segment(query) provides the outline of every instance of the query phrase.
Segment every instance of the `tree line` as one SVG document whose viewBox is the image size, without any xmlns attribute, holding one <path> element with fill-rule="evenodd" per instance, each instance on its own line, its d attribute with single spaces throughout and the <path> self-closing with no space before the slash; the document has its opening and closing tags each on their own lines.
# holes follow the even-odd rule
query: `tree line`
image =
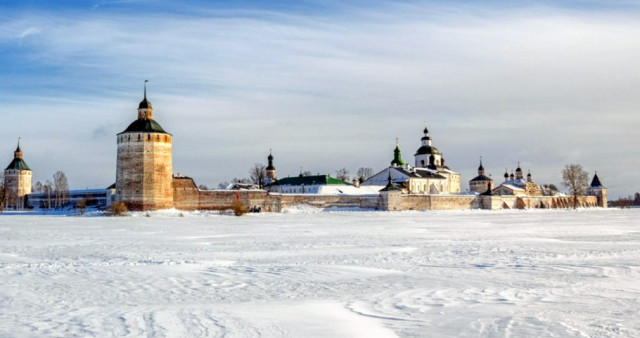
<svg viewBox="0 0 640 338">
<path fill-rule="evenodd" d="M 45 193 L 45 204 L 41 206 L 47 209 L 58 208 L 65 206 L 68 202 L 69 183 L 66 174 L 62 171 L 56 171 L 52 177 L 53 181 L 47 180 L 43 183 L 38 181 L 33 185 L 32 190 L 34 192 L 41 192 Z"/>
</svg>

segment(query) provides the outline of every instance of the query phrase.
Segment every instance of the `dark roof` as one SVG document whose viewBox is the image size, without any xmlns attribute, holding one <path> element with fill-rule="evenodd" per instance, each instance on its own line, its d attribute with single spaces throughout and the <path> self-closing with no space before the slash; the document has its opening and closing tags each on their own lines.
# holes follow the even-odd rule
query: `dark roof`
<svg viewBox="0 0 640 338">
<path fill-rule="evenodd" d="M 31 170 L 23 159 L 19 158 L 14 158 L 7 168 L 4 170 Z"/>
<path fill-rule="evenodd" d="M 398 191 L 402 189 L 399 189 L 395 183 L 391 182 L 389 182 L 384 188 L 379 191 Z"/>
<path fill-rule="evenodd" d="M 425 168 L 414 168 L 413 172 L 410 172 L 402 168 L 393 168 L 411 177 L 422 178 L 444 179 L 446 179 L 446 177 L 435 172 L 431 169 Z"/>
<path fill-rule="evenodd" d="M 146 109 L 151 108 L 152 110 L 152 104 L 147 99 L 145 95 L 145 98 L 140 102 L 138 110 L 139 109 Z"/>
<path fill-rule="evenodd" d="M 595 174 L 591 183 L 590 187 L 603 187 L 603 186 L 600 181 L 597 175 L 598 174 Z"/>
<path fill-rule="evenodd" d="M 330 175 L 314 175 L 312 176 L 306 176 L 288 177 L 279 179 L 271 184 L 271 186 L 296 185 L 353 185 L 347 182 L 328 176 Z"/>
<path fill-rule="evenodd" d="M 436 148 L 432 146 L 422 146 L 415 152 L 417 153 L 413 156 L 417 155 L 430 154 L 440 154 L 440 151 Z"/>
<path fill-rule="evenodd" d="M 264 169 L 267 170 L 276 170 L 274 166 L 273 165 L 269 165 Z"/>
<path fill-rule="evenodd" d="M 133 122 L 128 126 L 126 130 L 119 134 L 130 132 L 148 132 L 163 133 L 168 134 L 160 125 L 159 123 L 152 119 L 139 118 Z"/>
<path fill-rule="evenodd" d="M 492 179 L 491 178 L 484 175 L 479 175 L 469 181 L 492 181 Z"/>
</svg>

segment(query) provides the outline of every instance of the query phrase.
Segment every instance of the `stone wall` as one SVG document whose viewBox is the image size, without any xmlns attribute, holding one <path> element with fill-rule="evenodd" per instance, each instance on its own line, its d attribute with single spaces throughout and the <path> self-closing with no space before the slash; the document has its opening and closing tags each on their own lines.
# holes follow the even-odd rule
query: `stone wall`
<svg viewBox="0 0 640 338">
<path fill-rule="evenodd" d="M 172 142 L 171 135 L 162 133 L 131 132 L 118 135 L 118 147 L 116 177 L 117 200 L 126 203 L 129 210 L 149 210 L 173 208 L 172 170 Z"/>
<path fill-rule="evenodd" d="M 389 200 L 385 205 L 388 210 L 456 210 L 475 209 L 480 208 L 480 202 L 479 198 L 473 195 L 425 195 L 417 194 L 415 195 L 403 194 Z"/>
<path fill-rule="evenodd" d="M 280 211 L 267 201 L 267 192 L 263 190 L 247 190 L 243 191 L 223 190 L 199 190 L 193 180 L 188 177 L 173 177 L 173 187 L 174 205 L 176 209 L 185 210 L 219 210 L 230 209 L 237 198 L 247 207 L 259 207 L 265 211 Z"/>
<path fill-rule="evenodd" d="M 218 210 L 229 209 L 237 198 L 247 207 L 258 207 L 267 212 L 279 212 L 288 207 L 299 205 L 306 205 L 324 208 L 333 206 L 342 207 L 356 207 L 374 209 L 379 208 L 380 196 L 376 195 L 368 196 L 340 195 L 335 196 L 304 194 L 269 194 L 263 190 L 199 190 L 193 180 L 188 177 L 173 177 L 174 203 L 176 209 L 185 210 Z"/>
<path fill-rule="evenodd" d="M 303 194 L 269 194 L 263 190 L 250 190 L 238 191 L 216 190 L 207 191 L 198 189 L 193 179 L 186 177 L 173 177 L 173 191 L 175 209 L 184 210 L 217 210 L 230 209 L 234 201 L 238 198 L 246 207 L 260 207 L 263 212 L 280 212 L 286 208 L 301 205 L 307 205 L 320 208 L 335 207 L 354 207 L 381 210 L 459 210 L 482 209 L 494 210 L 501 209 L 567 208 L 572 208 L 572 197 L 524 196 L 437 195 L 414 194 L 416 195 L 403 194 L 397 191 L 384 191 L 379 195 L 325 195 Z M 578 207 L 598 207 L 598 199 L 594 196 L 579 196 L 578 201 Z"/>
<path fill-rule="evenodd" d="M 569 196 L 558 197 L 546 196 L 513 196 L 504 195 L 502 196 L 480 196 L 481 201 L 480 204 L 483 209 L 495 210 L 498 209 L 522 209 L 551 208 L 555 209 L 560 208 L 573 208 L 573 197 Z M 577 200 L 577 207 L 598 207 L 598 198 L 594 196 L 579 196 Z"/>
</svg>

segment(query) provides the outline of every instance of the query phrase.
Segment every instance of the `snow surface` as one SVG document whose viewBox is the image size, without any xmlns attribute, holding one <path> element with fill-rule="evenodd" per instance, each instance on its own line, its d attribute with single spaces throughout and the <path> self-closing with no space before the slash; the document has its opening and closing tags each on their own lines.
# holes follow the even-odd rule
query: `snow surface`
<svg viewBox="0 0 640 338">
<path fill-rule="evenodd" d="M 516 337 L 575 336 L 640 336 L 640 210 L 400 212 L 340 211 L 322 212 L 309 208 L 297 208 L 283 214 L 252 214 L 240 218 L 209 213 L 154 212 L 148 217 L 141 213 L 122 218 L 15 215 L 0 215 L 0 337 L 9 336 L 138 336 L 319 337 L 381 337 L 512 336 Z"/>
</svg>

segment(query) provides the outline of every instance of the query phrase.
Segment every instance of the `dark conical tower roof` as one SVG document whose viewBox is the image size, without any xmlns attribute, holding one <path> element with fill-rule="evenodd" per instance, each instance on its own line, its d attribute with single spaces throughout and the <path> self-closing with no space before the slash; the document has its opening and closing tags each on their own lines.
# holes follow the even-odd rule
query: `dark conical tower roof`
<svg viewBox="0 0 640 338">
<path fill-rule="evenodd" d="M 597 174 L 598 173 L 596 173 L 593 178 L 591 183 L 590 187 L 595 188 L 605 187 L 601 184 L 601 183 Z"/>
<path fill-rule="evenodd" d="M 23 154 L 21 150 L 20 144 L 20 140 L 18 140 L 18 144 L 16 149 L 14 153 L 14 158 L 11 163 L 7 166 L 5 170 L 31 170 L 23 159 Z"/>
</svg>

